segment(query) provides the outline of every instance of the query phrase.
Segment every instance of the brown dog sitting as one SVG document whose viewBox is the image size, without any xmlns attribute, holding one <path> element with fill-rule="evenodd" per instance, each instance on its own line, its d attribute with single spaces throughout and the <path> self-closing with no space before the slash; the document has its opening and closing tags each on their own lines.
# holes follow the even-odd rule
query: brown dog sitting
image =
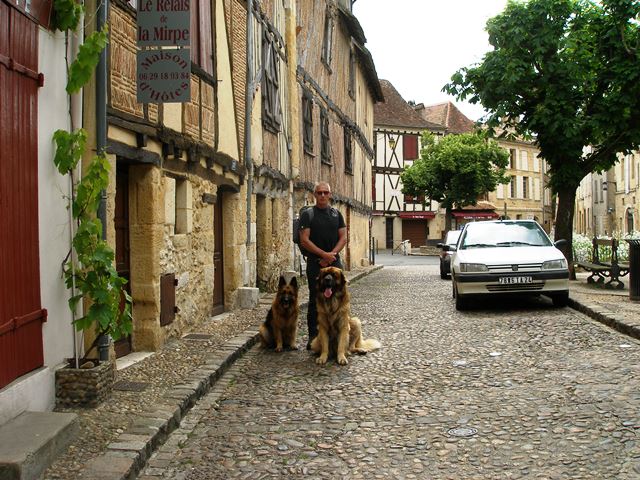
<svg viewBox="0 0 640 480">
<path fill-rule="evenodd" d="M 275 348 L 275 352 L 281 352 L 284 346 L 290 349 L 297 349 L 296 341 L 298 318 L 298 285 L 296 277 L 292 278 L 288 285 L 283 275 L 279 280 L 278 290 L 266 319 L 259 329 L 261 345 L 265 348 Z"/>
<path fill-rule="evenodd" d="M 326 364 L 329 355 L 335 352 L 337 364 L 344 365 L 348 364 L 346 356 L 352 353 L 364 354 L 380 348 L 381 344 L 377 340 L 369 339 L 363 339 L 360 319 L 350 315 L 350 295 L 347 289 L 346 279 L 341 269 L 333 267 L 327 267 L 320 270 L 317 285 L 317 295 L 316 299 L 318 315 L 318 334 L 311 343 L 311 350 L 320 354 L 315 363 L 322 365 Z"/>
</svg>

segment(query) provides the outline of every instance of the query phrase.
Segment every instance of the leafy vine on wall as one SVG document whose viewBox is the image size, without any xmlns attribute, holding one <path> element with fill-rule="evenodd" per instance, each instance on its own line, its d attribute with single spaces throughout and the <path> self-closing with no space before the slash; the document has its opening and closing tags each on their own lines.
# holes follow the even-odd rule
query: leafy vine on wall
<svg viewBox="0 0 640 480">
<path fill-rule="evenodd" d="M 103 151 L 95 155 L 84 169 L 84 173 L 80 179 L 74 178 L 74 173 L 86 150 L 87 132 L 81 128 L 73 131 L 57 130 L 52 137 L 56 145 L 54 163 L 61 175 L 70 175 L 72 188 L 70 201 L 75 230 L 72 242 L 72 248 L 64 262 L 63 271 L 66 287 L 74 292 L 68 303 L 74 315 L 81 301 L 85 302 L 82 316 L 74 319 L 75 328 L 80 332 L 95 327 L 96 339 L 86 353 L 85 358 L 96 345 L 101 335 L 109 335 L 115 340 L 132 333 L 131 298 L 124 288 L 127 281 L 117 273 L 114 263 L 114 251 L 102 237 L 102 223 L 96 216 L 102 192 L 108 187 L 110 165 Z M 102 29 L 92 32 L 79 47 L 76 57 L 69 67 L 66 91 L 68 95 L 79 92 L 94 74 L 101 53 L 108 43 L 108 28 L 106 24 Z M 70 31 L 77 31 L 84 12 L 84 6 L 73 0 L 54 0 L 52 20 L 53 28 L 64 32 L 68 36 Z"/>
</svg>

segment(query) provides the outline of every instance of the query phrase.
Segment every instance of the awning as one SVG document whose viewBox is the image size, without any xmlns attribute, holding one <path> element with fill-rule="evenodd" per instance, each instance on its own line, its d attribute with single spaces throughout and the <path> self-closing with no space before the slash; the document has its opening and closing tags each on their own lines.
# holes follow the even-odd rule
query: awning
<svg viewBox="0 0 640 480">
<path fill-rule="evenodd" d="M 460 219 L 471 219 L 486 218 L 484 219 L 493 218 L 499 218 L 498 214 L 494 212 L 481 212 L 465 211 L 460 212 L 452 212 L 453 217 Z"/>
<path fill-rule="evenodd" d="M 417 219 L 430 219 L 435 217 L 435 213 L 430 211 L 425 211 L 427 212 L 400 212 L 399 215 L 400 218 Z"/>
</svg>

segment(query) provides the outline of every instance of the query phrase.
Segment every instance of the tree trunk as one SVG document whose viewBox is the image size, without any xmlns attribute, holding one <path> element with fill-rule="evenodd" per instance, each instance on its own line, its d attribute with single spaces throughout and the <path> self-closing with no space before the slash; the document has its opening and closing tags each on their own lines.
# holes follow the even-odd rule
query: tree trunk
<svg viewBox="0 0 640 480">
<path fill-rule="evenodd" d="M 445 232 L 447 232 L 451 229 L 452 217 L 451 213 L 451 209 L 452 208 L 448 207 L 445 210 Z"/>
<path fill-rule="evenodd" d="M 573 228 L 573 222 L 575 207 L 575 194 L 577 187 L 571 187 L 570 186 L 558 190 L 558 201 L 555 225 L 555 231 L 554 240 L 565 239 L 568 243 L 560 248 L 568 262 L 570 273 L 570 278 L 575 280 L 575 274 L 573 262 L 573 250 L 572 246 Z"/>
</svg>

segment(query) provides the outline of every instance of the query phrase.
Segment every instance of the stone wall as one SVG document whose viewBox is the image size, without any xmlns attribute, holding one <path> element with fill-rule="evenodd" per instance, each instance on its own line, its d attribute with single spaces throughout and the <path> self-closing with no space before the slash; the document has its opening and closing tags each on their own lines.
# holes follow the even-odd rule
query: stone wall
<svg viewBox="0 0 640 480">
<path fill-rule="evenodd" d="M 179 335 L 187 329 L 202 322 L 211 312 L 214 286 L 213 257 L 214 242 L 213 221 L 213 206 L 203 202 L 203 193 L 216 193 L 216 185 L 197 176 L 190 175 L 186 177 L 176 178 L 165 174 L 162 179 L 165 220 L 163 227 L 163 237 L 162 246 L 159 252 L 159 275 L 173 273 L 177 279 L 176 294 L 176 305 L 179 309 L 173 323 L 167 327 L 165 334 L 170 336 Z"/>
</svg>

